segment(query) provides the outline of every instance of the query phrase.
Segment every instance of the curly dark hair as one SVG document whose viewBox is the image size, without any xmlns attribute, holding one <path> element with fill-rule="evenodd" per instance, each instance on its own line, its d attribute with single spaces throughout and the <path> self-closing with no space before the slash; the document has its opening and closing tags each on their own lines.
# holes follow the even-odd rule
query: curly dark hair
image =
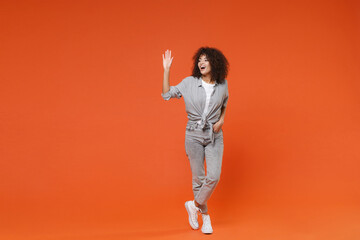
<svg viewBox="0 0 360 240">
<path fill-rule="evenodd" d="M 211 76 L 212 80 L 214 80 L 219 84 L 225 83 L 225 79 L 228 73 L 228 70 L 229 64 L 227 60 L 221 51 L 215 48 L 205 47 L 200 47 L 196 52 L 193 57 L 194 64 L 193 67 L 192 76 L 195 77 L 200 78 L 202 75 L 198 66 L 199 57 L 205 54 L 210 63 L 211 69 Z"/>
</svg>

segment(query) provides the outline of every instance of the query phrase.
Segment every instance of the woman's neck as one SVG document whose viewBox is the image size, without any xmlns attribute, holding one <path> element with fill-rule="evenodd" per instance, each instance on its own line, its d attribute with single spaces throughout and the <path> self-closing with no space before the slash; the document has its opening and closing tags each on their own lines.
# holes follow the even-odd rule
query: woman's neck
<svg viewBox="0 0 360 240">
<path fill-rule="evenodd" d="M 202 75 L 201 79 L 205 82 L 207 83 L 211 83 L 210 84 L 215 82 L 212 80 L 210 75 Z"/>
</svg>

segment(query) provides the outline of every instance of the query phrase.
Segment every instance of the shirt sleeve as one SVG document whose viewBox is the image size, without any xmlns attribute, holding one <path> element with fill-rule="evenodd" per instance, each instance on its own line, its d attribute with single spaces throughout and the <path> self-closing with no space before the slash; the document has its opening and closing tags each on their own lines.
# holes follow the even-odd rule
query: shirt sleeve
<svg viewBox="0 0 360 240">
<path fill-rule="evenodd" d="M 228 100 L 229 94 L 228 89 L 228 85 L 226 79 L 225 82 L 226 80 L 225 85 L 226 83 L 225 90 L 225 95 L 224 99 L 223 104 L 222 106 L 226 108 Z"/>
<path fill-rule="evenodd" d="M 169 91 L 165 93 L 161 93 L 161 97 L 162 96 L 164 100 L 168 100 L 172 98 L 181 98 L 184 93 L 186 89 L 186 78 L 185 77 L 179 84 L 175 86 L 170 86 L 170 90 Z"/>
</svg>

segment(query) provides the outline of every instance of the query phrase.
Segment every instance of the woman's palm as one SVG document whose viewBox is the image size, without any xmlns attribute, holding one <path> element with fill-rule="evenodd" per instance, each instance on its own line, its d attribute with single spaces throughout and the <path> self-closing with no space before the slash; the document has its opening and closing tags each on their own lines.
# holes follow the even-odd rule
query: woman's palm
<svg viewBox="0 0 360 240">
<path fill-rule="evenodd" d="M 163 59 L 163 65 L 164 69 L 170 69 L 172 63 L 173 57 L 171 57 L 171 50 L 166 50 L 165 53 L 165 57 L 164 54 L 162 55 Z"/>
</svg>

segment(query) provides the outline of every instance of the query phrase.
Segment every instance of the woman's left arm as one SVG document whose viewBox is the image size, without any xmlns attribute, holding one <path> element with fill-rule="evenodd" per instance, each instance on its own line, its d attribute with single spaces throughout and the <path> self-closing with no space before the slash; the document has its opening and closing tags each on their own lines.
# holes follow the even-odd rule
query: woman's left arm
<svg viewBox="0 0 360 240">
<path fill-rule="evenodd" d="M 226 107 L 222 107 L 221 112 L 220 118 L 218 122 L 216 122 L 213 126 L 213 131 L 216 133 L 220 131 L 224 123 L 224 119 L 225 115 Z"/>
<path fill-rule="evenodd" d="M 225 82 L 225 98 L 222 105 L 220 118 L 218 122 L 216 122 L 213 126 L 213 131 L 216 133 L 220 131 L 224 123 L 225 113 L 227 105 L 229 95 L 228 88 L 228 84 L 226 79 Z"/>
</svg>

